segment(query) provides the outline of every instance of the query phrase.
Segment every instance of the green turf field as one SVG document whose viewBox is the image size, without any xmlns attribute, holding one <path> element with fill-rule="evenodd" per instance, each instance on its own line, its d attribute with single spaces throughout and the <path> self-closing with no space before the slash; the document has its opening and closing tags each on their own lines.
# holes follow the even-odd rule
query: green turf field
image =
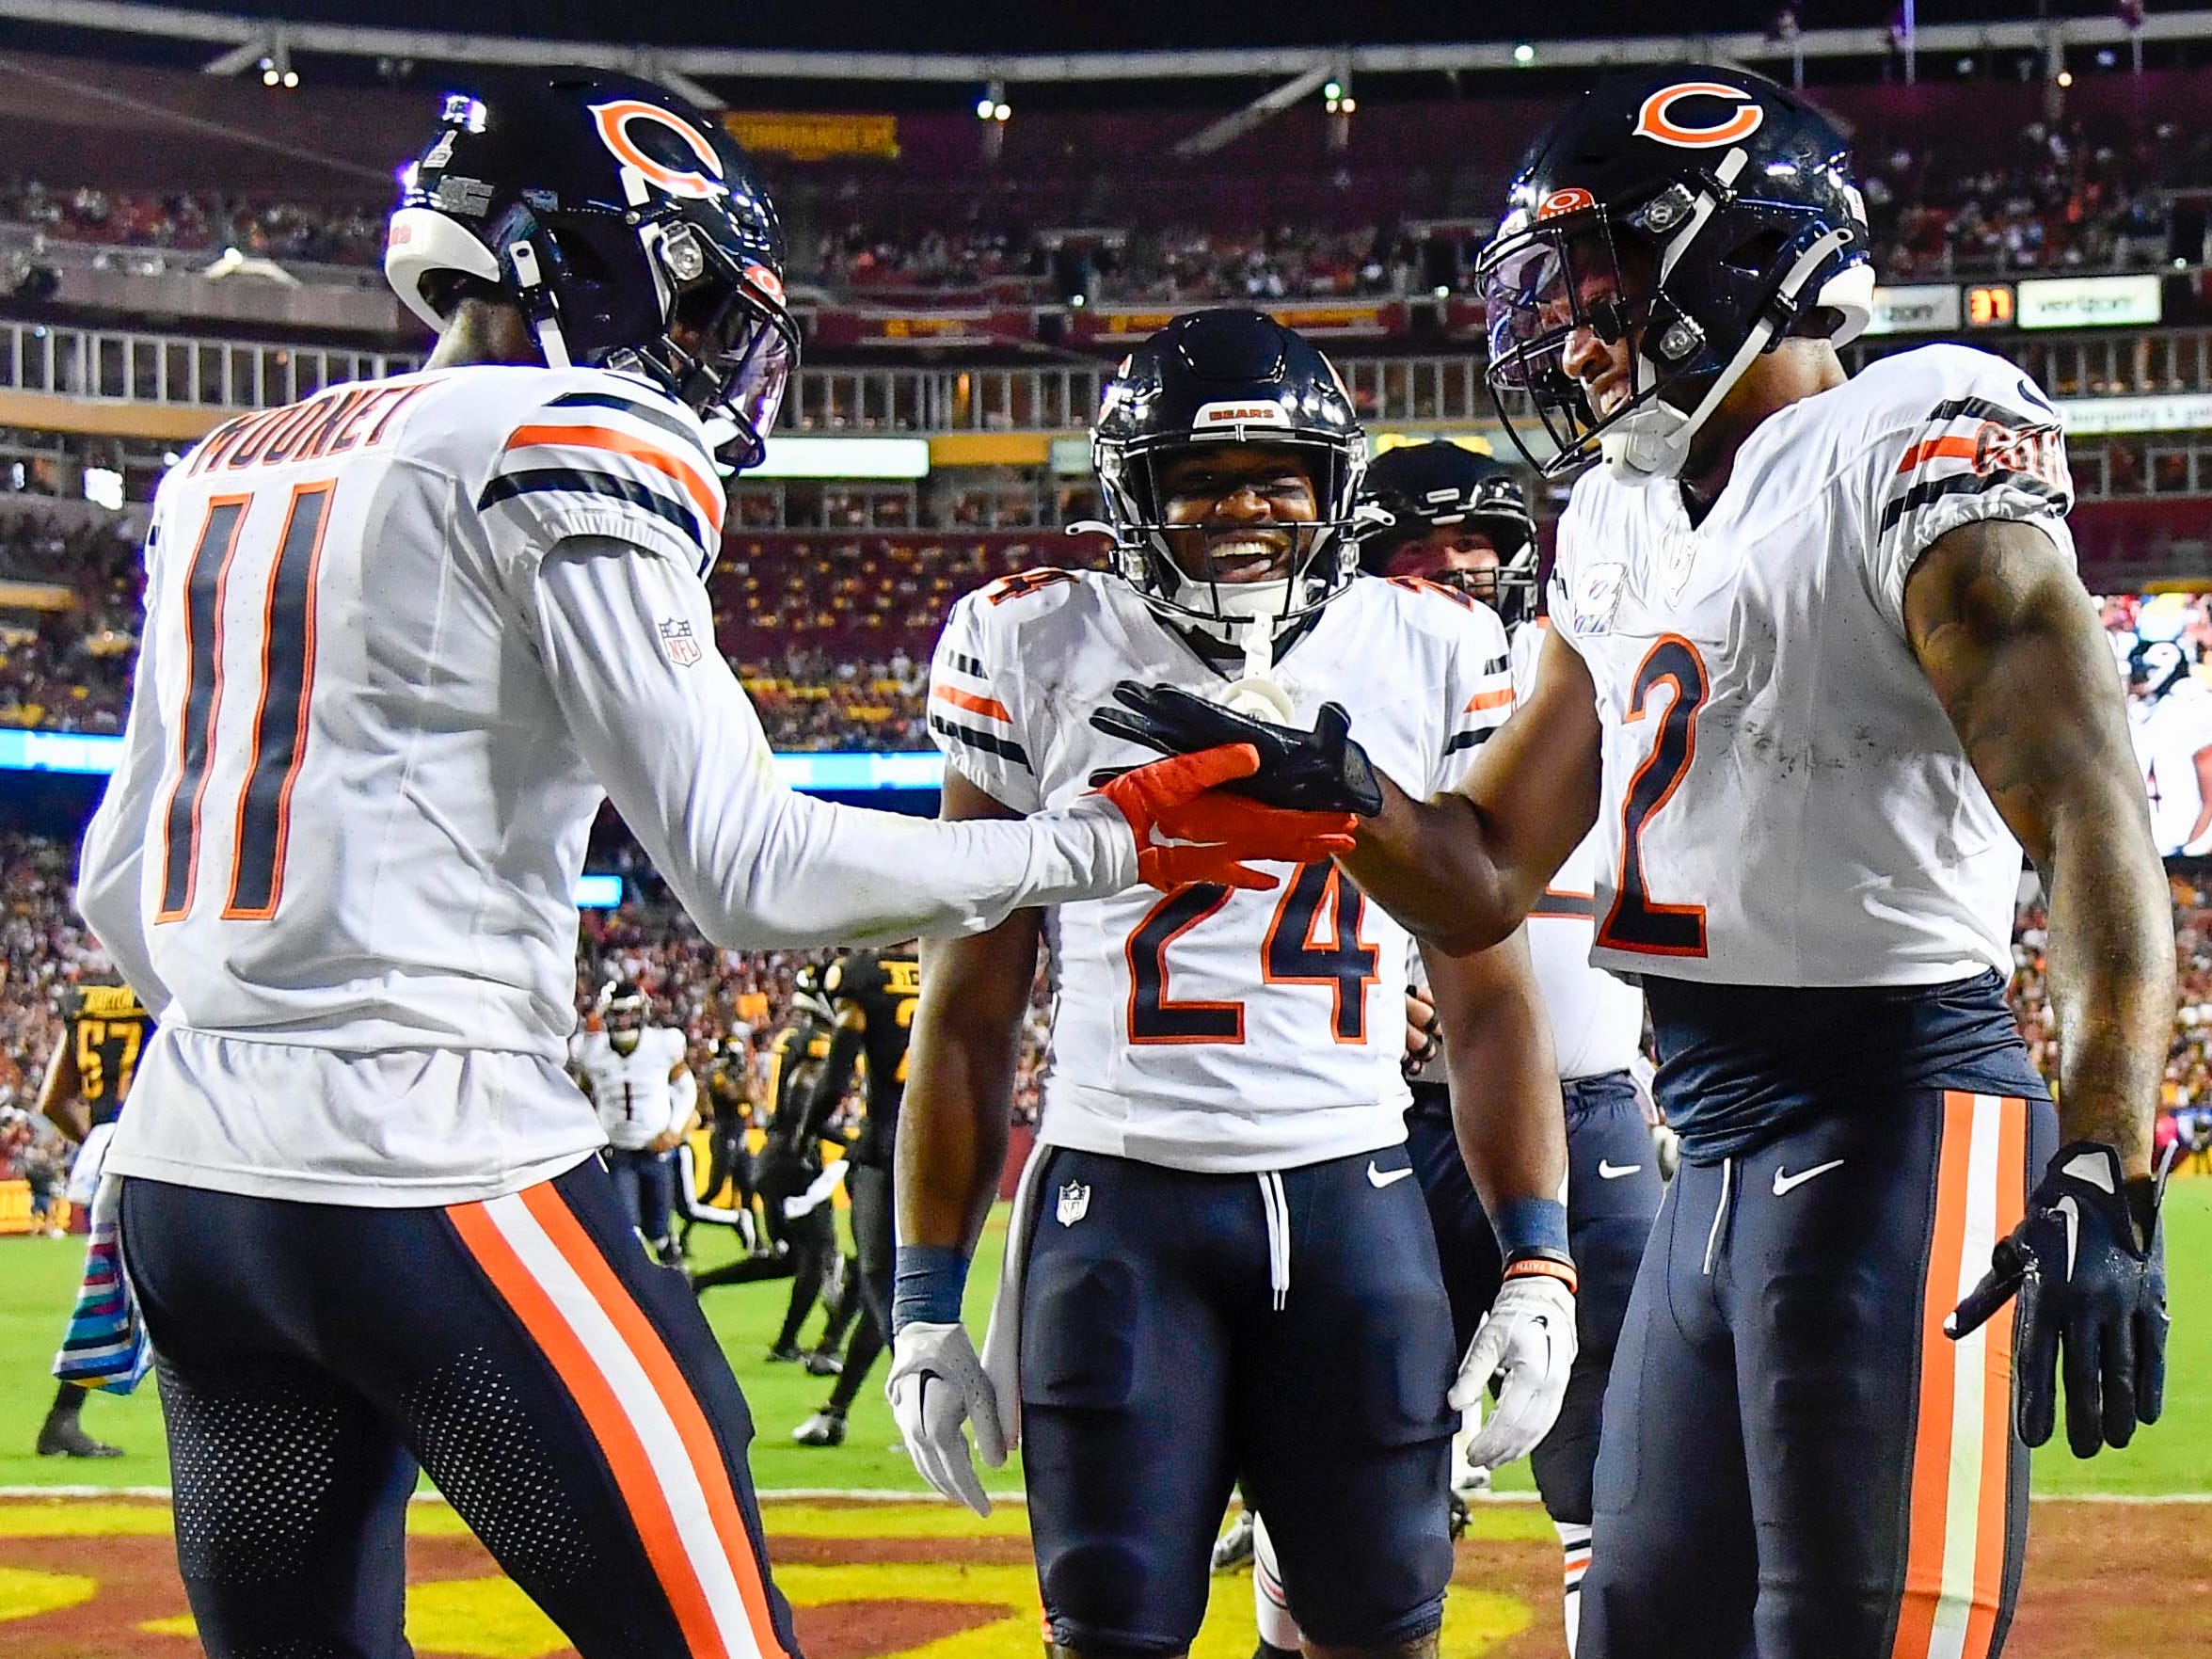
<svg viewBox="0 0 2212 1659">
<path fill-rule="evenodd" d="M 81 1264 L 81 1240 L 0 1239 L 0 1487 L 36 1484 L 168 1485 L 158 1408 L 151 1381 L 129 1399 L 97 1395 L 86 1406 L 85 1425 L 95 1436 L 127 1447 L 127 1458 L 93 1463 L 32 1456 L 35 1432 L 55 1389 L 46 1373 Z M 2168 1421 L 2126 1449 L 2080 1463 L 2058 1446 L 2039 1455 L 2035 1489 L 2045 1494 L 2212 1492 L 2212 1179 L 2174 1183 L 2168 1203 L 2171 1298 L 2176 1317 L 2169 1361 Z M 787 1305 L 788 1282 L 713 1290 L 706 1308 L 751 1401 L 758 1432 L 752 1458 L 756 1480 L 763 1489 L 923 1490 L 903 1455 L 881 1390 L 882 1364 L 858 1399 L 847 1445 L 832 1452 L 793 1446 L 788 1432 L 826 1397 L 830 1382 L 761 1359 Z M 1002 1238 L 1002 1218 L 988 1233 L 967 1299 L 971 1329 L 982 1331 Z M 703 1228 L 698 1236 L 703 1266 L 726 1258 L 725 1234 Z M 1524 1465 L 1503 1473 L 1501 1489 L 1526 1489 Z M 1011 1469 L 985 1478 L 993 1491 L 1019 1488 Z"/>
</svg>

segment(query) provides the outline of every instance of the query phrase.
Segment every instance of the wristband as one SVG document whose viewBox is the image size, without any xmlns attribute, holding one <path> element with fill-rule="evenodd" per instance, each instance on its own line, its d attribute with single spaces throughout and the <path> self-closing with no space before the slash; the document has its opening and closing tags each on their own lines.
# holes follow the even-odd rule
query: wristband
<svg viewBox="0 0 2212 1659">
<path fill-rule="evenodd" d="M 1563 1283 L 1571 1296 L 1579 1291 L 1579 1276 L 1570 1256 L 1566 1252 L 1538 1248 L 1516 1252 L 1507 1258 L 1501 1275 L 1501 1284 L 1530 1277 L 1551 1277 Z"/>
<path fill-rule="evenodd" d="M 1567 1256 L 1569 1247 L 1567 1208 L 1563 1203 L 1552 1198 L 1523 1197 L 1504 1201 L 1492 1222 L 1502 1255 L 1508 1257 L 1524 1251 L 1542 1250 Z"/>
<path fill-rule="evenodd" d="M 963 1298 L 969 1267 L 968 1255 L 951 1247 L 926 1245 L 901 1245 L 897 1248 L 892 1316 L 893 1334 L 913 1323 L 953 1324 L 961 1321 Z"/>
</svg>

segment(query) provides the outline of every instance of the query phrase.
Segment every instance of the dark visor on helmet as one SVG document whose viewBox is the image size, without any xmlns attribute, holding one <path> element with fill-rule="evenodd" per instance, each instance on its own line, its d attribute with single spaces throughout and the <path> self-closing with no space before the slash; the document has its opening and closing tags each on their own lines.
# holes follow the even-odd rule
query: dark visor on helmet
<svg viewBox="0 0 2212 1659">
<path fill-rule="evenodd" d="M 787 313 L 756 290 L 749 279 L 740 276 L 729 286 L 704 286 L 678 296 L 672 346 L 679 355 L 681 379 L 678 395 L 710 425 L 725 421 L 735 431 L 716 447 L 719 460 L 740 471 L 759 463 L 800 350 L 797 330 Z"/>
<path fill-rule="evenodd" d="M 1489 358 L 1487 379 L 1505 428 L 1529 462 L 1547 477 L 1557 477 L 1596 455 L 1601 432 L 1657 391 L 1638 352 L 1627 352 L 1623 382 L 1601 389 L 1608 407 L 1602 415 L 1593 408 L 1587 390 L 1569 369 L 1566 359 L 1578 335 L 1609 350 L 1630 337 L 1649 301 L 1626 298 L 1621 262 L 1604 211 L 1599 208 L 1578 211 L 1503 236 L 1482 253 L 1475 277 L 1486 306 Z"/>
</svg>

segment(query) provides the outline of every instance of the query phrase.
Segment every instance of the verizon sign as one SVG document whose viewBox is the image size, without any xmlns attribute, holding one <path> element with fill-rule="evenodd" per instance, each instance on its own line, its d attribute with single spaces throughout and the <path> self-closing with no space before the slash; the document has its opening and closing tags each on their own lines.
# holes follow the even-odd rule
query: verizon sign
<svg viewBox="0 0 2212 1659">
<path fill-rule="evenodd" d="M 2022 280 L 2017 285 L 2017 324 L 2023 329 L 2157 324 L 2161 317 L 2161 278 L 2156 275 Z"/>
</svg>

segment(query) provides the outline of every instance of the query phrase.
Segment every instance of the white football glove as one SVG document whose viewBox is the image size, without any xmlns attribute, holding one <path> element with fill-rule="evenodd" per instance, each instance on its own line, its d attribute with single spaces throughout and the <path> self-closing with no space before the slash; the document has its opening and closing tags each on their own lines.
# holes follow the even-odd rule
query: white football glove
<svg viewBox="0 0 2212 1659">
<path fill-rule="evenodd" d="M 994 1469 L 1006 1464 L 1009 1447 L 995 1392 L 963 1324 L 915 1322 L 903 1327 L 895 1338 L 886 1391 L 909 1456 L 925 1480 L 945 1498 L 966 1505 L 981 1517 L 993 1509 L 975 1467 L 963 1424 L 973 1424 L 976 1449 Z"/>
<path fill-rule="evenodd" d="M 1465 1461 L 1475 1468 L 1495 1469 L 1528 1454 L 1544 1439 L 1559 1412 L 1577 1349 L 1575 1292 L 1567 1279 L 1541 1269 L 1507 1277 L 1474 1335 L 1448 1396 L 1449 1406 L 1460 1412 L 1480 1401 L 1493 1374 L 1502 1377 L 1497 1398 L 1478 1432 L 1466 1444 Z"/>
</svg>

